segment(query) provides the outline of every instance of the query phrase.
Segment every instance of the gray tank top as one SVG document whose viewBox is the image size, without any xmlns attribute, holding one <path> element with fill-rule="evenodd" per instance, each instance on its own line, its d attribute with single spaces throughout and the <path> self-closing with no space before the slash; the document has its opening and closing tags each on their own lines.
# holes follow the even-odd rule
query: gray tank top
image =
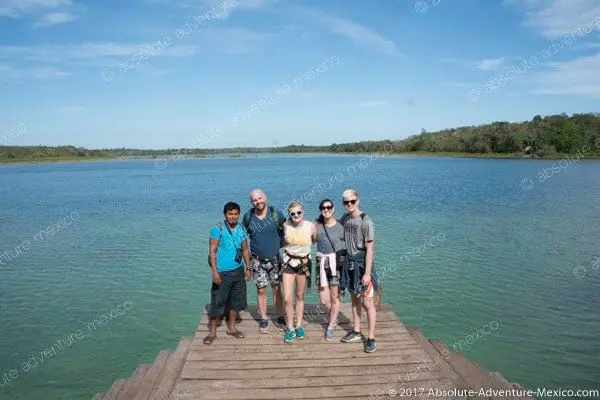
<svg viewBox="0 0 600 400">
<path fill-rule="evenodd" d="M 317 227 L 317 252 L 325 254 L 329 254 L 334 252 L 345 248 L 344 235 L 344 229 L 342 225 L 339 220 L 335 220 L 338 222 L 333 226 L 327 226 L 327 232 L 331 241 L 329 240 L 322 224 L 316 221 Z"/>
</svg>

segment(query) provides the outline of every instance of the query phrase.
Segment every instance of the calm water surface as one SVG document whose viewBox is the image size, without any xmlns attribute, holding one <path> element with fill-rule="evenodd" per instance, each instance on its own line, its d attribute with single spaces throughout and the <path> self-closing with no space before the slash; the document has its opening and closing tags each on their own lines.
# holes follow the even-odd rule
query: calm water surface
<svg viewBox="0 0 600 400">
<path fill-rule="evenodd" d="M 490 370 L 501 371 L 506 378 L 531 388 L 600 388 L 600 325 L 600 162 L 584 160 L 551 170 L 556 161 L 302 155 L 298 156 L 270 156 L 234 159 L 169 160 L 168 164 L 140 161 L 13 165 L 0 167 L 0 391 L 0 399 L 89 399 L 94 393 L 106 391 L 115 379 L 129 376 L 139 364 L 151 362 L 161 349 L 174 348 L 182 336 L 192 336 L 208 298 L 210 275 L 206 265 L 208 228 L 220 219 L 223 203 L 233 199 L 248 208 L 247 193 L 253 187 L 262 186 L 273 204 L 282 208 L 292 199 L 302 199 L 311 218 L 316 216 L 319 199 L 330 196 L 339 205 L 342 190 L 352 185 L 361 193 L 362 207 L 376 222 L 376 262 L 384 281 L 384 296 L 406 325 L 419 326 L 426 336 L 462 347 L 463 354 Z M 249 289 L 249 301 L 254 305 L 256 292 Z M 318 301 L 313 291 L 307 301 Z"/>
</svg>

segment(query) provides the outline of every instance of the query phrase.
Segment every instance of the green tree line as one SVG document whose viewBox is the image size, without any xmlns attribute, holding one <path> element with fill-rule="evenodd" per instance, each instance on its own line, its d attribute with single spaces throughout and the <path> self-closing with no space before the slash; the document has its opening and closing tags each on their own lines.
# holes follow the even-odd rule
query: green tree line
<svg viewBox="0 0 600 400">
<path fill-rule="evenodd" d="M 600 114 L 596 113 L 585 114 L 536 116 L 530 121 L 512 122 L 500 121 L 477 126 L 467 126 L 432 132 L 422 130 L 420 134 L 399 140 L 386 140 L 333 144 L 326 146 L 295 145 L 279 147 L 244 147 L 217 149 L 188 148 L 184 149 L 99 149 L 93 150 L 72 146 L 0 146 L 0 162 L 126 158 L 184 157 L 207 157 L 214 154 L 266 153 L 365 153 L 386 151 L 392 154 L 409 153 L 440 154 L 457 154 L 518 156 L 547 157 L 570 154 L 581 153 L 588 155 L 600 155 Z"/>
</svg>

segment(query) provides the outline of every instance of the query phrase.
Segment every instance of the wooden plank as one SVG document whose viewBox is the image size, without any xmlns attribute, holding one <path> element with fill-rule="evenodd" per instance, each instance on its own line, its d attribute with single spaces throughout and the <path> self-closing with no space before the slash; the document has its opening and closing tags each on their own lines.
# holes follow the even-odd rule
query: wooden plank
<svg viewBox="0 0 600 400">
<path fill-rule="evenodd" d="M 374 365 L 367 368 L 360 366 L 346 365 L 342 368 L 298 368 L 293 371 L 293 376 L 298 378 L 303 377 L 351 376 L 373 375 L 389 373 L 400 374 L 399 380 L 408 373 L 410 379 L 417 379 L 418 375 L 415 371 L 425 371 L 423 362 L 402 362 L 391 365 L 383 365 L 385 366 Z M 276 383 L 281 379 L 290 377 L 292 372 L 288 369 L 265 369 L 261 371 L 254 370 L 250 371 L 242 369 L 234 370 L 228 370 L 225 375 L 222 370 L 217 370 L 203 369 L 198 363 L 194 363 L 189 367 L 185 366 L 181 376 L 181 380 L 217 380 L 240 379 L 273 379 Z M 439 371 L 439 367 L 431 364 L 427 371 Z"/>
<path fill-rule="evenodd" d="M 124 379 L 117 379 L 113 384 L 109 390 L 104 396 L 103 399 L 106 400 L 116 400 L 119 393 L 122 389 L 127 380 Z"/>
<path fill-rule="evenodd" d="M 262 361 L 223 361 L 217 360 L 209 362 L 195 361 L 186 361 L 184 368 L 189 368 L 199 370 L 204 370 L 208 369 L 217 370 L 242 369 L 249 370 L 253 370 L 257 369 L 262 370 L 268 369 L 291 368 L 295 369 L 300 368 L 313 367 L 317 368 L 336 367 L 340 367 L 340 361 L 337 359 L 318 359 L 310 360 L 293 358 L 285 361 L 277 360 L 266 363 Z M 360 358 L 356 358 L 352 361 L 352 365 L 356 366 L 367 365 L 394 365 L 399 363 L 432 362 L 430 358 L 420 349 L 410 349 L 404 350 L 404 354 L 399 356 L 387 356 L 383 354 L 375 356 L 376 353 L 371 353 L 373 357 Z"/>
<path fill-rule="evenodd" d="M 226 379 L 198 381 L 190 381 L 186 386 L 186 390 L 190 392 L 201 390 L 242 389 L 275 389 L 297 387 L 326 386 L 335 386 L 356 384 L 358 376 L 352 375 L 336 376 L 332 375 L 326 377 L 322 376 L 310 377 L 287 377 L 276 379 L 262 379 L 262 376 L 249 379 Z M 385 373 L 368 375 L 360 374 L 360 382 L 366 384 L 380 384 L 383 386 L 395 380 L 397 374 Z M 419 380 L 414 382 L 440 379 L 439 375 L 439 371 L 427 371 L 421 375 Z"/>
<path fill-rule="evenodd" d="M 213 347 L 223 344 L 247 345 L 262 346 L 269 346 L 278 343 L 283 343 L 283 332 L 268 334 L 262 334 L 258 332 L 244 332 L 246 338 L 240 339 L 232 337 L 221 331 L 217 331 L 217 337 L 210 346 Z M 397 330 L 392 330 L 391 332 L 387 331 L 383 332 L 377 330 L 375 338 L 377 343 L 382 342 L 399 341 L 404 340 L 415 341 L 408 332 L 400 332 Z M 295 338 L 293 343 L 286 345 L 291 346 L 297 343 L 304 343 L 308 342 L 315 343 L 327 343 L 323 335 L 309 334 L 305 332 L 307 338 L 303 339 Z M 193 341 L 193 345 L 199 345 L 203 344 L 203 339 L 209 333 L 205 332 L 196 332 Z M 337 339 L 332 344 L 338 342 L 346 333 L 342 331 L 336 334 Z M 366 336 L 367 332 L 363 330 L 362 334 Z"/>
<path fill-rule="evenodd" d="M 462 384 L 464 389 L 467 387 L 454 370 L 450 367 L 446 361 L 433 345 L 429 341 L 428 339 L 424 337 L 420 330 L 415 328 L 407 328 L 410 334 L 421 347 L 432 359 L 434 363 L 439 364 L 442 372 L 442 377 Z"/>
<path fill-rule="evenodd" d="M 241 346 L 228 345 L 228 346 L 216 345 L 208 346 L 203 344 L 191 345 L 190 350 L 196 351 L 206 355 L 210 359 L 214 359 L 231 354 L 242 357 L 248 354 L 253 356 L 264 355 L 267 357 L 275 353 L 293 353 L 302 351 L 325 352 L 329 354 L 333 354 L 343 352 L 349 352 L 354 353 L 363 349 L 364 343 L 359 342 L 349 343 L 334 342 L 312 343 L 293 345 L 279 343 L 268 345 L 272 346 L 269 350 L 261 348 L 262 346 L 249 345 Z M 378 345 L 378 350 L 388 351 L 386 349 L 398 349 L 420 347 L 413 340 L 409 339 L 392 343 L 386 342 L 380 346 Z"/>
<path fill-rule="evenodd" d="M 174 384 L 182 369 L 191 344 L 191 338 L 183 338 L 179 343 L 175 351 L 169 355 L 168 359 L 167 359 L 155 386 L 150 395 L 148 400 L 163 400 L 167 398 L 171 392 Z"/>
<path fill-rule="evenodd" d="M 186 400 L 194 399 L 217 400 L 264 400 L 303 399 L 321 399 L 325 397 L 335 398 L 346 397 L 367 397 L 376 393 L 382 392 L 382 384 L 359 384 L 357 385 L 321 386 L 314 386 L 295 388 L 283 388 L 282 390 L 264 389 L 234 389 L 212 390 L 202 390 L 202 387 L 186 396 Z M 450 389 L 455 386 L 451 381 L 445 380 L 430 380 L 419 382 L 419 390 L 423 390 L 423 394 L 414 398 L 428 398 L 429 388 Z M 382 393 L 382 397 L 391 397 L 386 393 Z"/>
<path fill-rule="evenodd" d="M 141 364 L 132 375 L 124 386 L 121 392 L 117 397 L 118 400 L 130 400 L 136 396 L 140 386 L 143 381 L 143 378 L 147 370 L 150 368 L 151 364 Z"/>
<path fill-rule="evenodd" d="M 401 356 L 407 354 L 413 354 L 412 351 L 419 355 L 423 351 L 418 344 L 409 344 L 402 346 L 395 346 L 384 352 L 376 353 L 367 353 L 359 351 L 349 352 L 350 351 L 339 352 L 331 351 L 331 348 L 321 351 L 316 351 L 310 347 L 307 351 L 303 349 L 299 349 L 295 352 L 267 352 L 259 350 L 255 353 L 248 352 L 240 353 L 234 351 L 227 351 L 211 352 L 192 350 L 188 354 L 186 362 L 197 361 L 203 361 L 211 363 L 215 360 L 255 361 L 259 362 L 266 361 L 270 362 L 275 361 L 287 360 L 292 361 L 302 360 L 331 359 L 338 359 L 342 363 L 346 362 L 350 359 L 364 358 L 368 357 L 371 358 L 379 356 L 383 354 L 387 356 Z"/>
<path fill-rule="evenodd" d="M 144 375 L 143 380 L 140 385 L 139 389 L 135 398 L 135 400 L 147 400 L 155 385 L 156 381 L 160 374 L 165 362 L 169 356 L 171 352 L 169 351 L 161 351 L 157 357 L 155 361 L 150 367 Z"/>
</svg>

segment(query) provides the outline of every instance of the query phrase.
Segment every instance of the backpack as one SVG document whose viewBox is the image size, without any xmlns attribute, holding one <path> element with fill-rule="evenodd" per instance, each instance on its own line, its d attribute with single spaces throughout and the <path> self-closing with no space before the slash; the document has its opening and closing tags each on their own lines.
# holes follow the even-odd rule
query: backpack
<svg viewBox="0 0 600 400">
<path fill-rule="evenodd" d="M 278 215 L 278 214 L 273 206 L 269 206 L 269 212 L 271 221 L 276 225 L 280 239 L 280 247 L 284 247 L 284 238 L 283 223 L 286 221 L 280 221 Z M 242 225 L 245 229 L 248 234 L 249 234 L 250 223 L 252 215 L 254 212 L 254 207 L 245 213 L 242 220 Z"/>
</svg>

